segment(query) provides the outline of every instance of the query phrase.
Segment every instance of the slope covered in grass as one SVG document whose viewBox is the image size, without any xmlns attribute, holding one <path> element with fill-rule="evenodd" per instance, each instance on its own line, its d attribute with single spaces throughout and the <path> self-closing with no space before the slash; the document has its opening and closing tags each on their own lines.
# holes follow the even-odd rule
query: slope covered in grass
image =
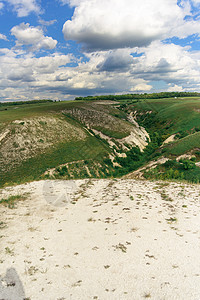
<svg viewBox="0 0 200 300">
<path fill-rule="evenodd" d="M 5 111 L 0 112 L 0 172 L 0 184 L 13 183 L 34 179 L 38 179 L 47 169 L 69 161 L 99 157 L 104 155 L 108 155 L 108 150 L 102 143 L 92 136 L 77 122 L 63 115 L 62 111 L 67 107 L 73 106 L 74 102 L 64 103 L 45 103 L 28 105 L 26 104 L 9 108 Z"/>
<path fill-rule="evenodd" d="M 109 175 L 112 168 L 104 167 L 104 160 L 119 154 L 127 149 L 124 144 L 137 142 L 144 146 L 147 138 L 144 133 L 137 127 L 126 120 L 126 114 L 114 107 L 111 102 L 96 103 L 84 101 L 70 101 L 66 102 L 52 102 L 24 104 L 9 106 L 4 106 L 0 113 L 0 185 L 21 182 L 28 180 L 38 179 L 47 175 L 49 169 L 57 168 L 66 163 L 65 175 L 67 178 L 98 177 L 104 177 Z M 87 161 L 87 166 L 82 168 L 82 161 Z M 132 137 L 134 131 L 136 135 L 135 140 Z M 62 170 L 58 175 L 63 174 Z"/>
<path fill-rule="evenodd" d="M 177 140 L 191 134 L 193 134 L 200 131 L 200 98 L 167 98 L 165 99 L 144 99 L 132 102 L 129 100 L 121 100 L 120 103 L 119 109 L 124 112 L 128 113 L 132 112 L 136 120 L 142 125 L 151 133 L 158 132 L 162 141 L 166 138 L 173 134 L 177 134 Z"/>
<path fill-rule="evenodd" d="M 139 98 L 130 99 L 122 96 L 115 101 L 85 100 L 62 102 L 47 102 L 2 106 L 0 112 L 0 185 L 23 182 L 30 180 L 42 178 L 73 178 L 122 176 L 143 166 L 149 162 L 160 158 L 175 159 L 182 155 L 195 156 L 196 168 L 189 171 L 184 169 L 184 178 L 194 178 L 199 181 L 200 141 L 200 98 L 196 97 L 176 98 L 149 99 Z M 175 176 L 173 172 L 162 166 L 159 172 L 167 172 Z M 172 142 L 163 144 L 166 139 Z M 178 166 L 176 171 L 181 171 Z"/>
<path fill-rule="evenodd" d="M 107 150 L 101 142 L 96 139 L 92 137 L 88 136 L 84 141 L 75 141 L 59 143 L 53 148 L 49 148 L 43 153 L 41 153 L 21 162 L 18 166 L 14 165 L 11 171 L 4 172 L 1 177 L 0 181 L 0 185 L 13 183 L 17 183 L 35 180 L 39 179 L 48 169 L 56 167 L 67 162 L 83 160 L 95 160 L 100 161 L 108 154 Z"/>
<path fill-rule="evenodd" d="M 142 124 L 149 133 L 154 142 L 148 159 L 151 161 L 157 160 L 161 157 L 169 159 L 179 159 L 179 156 L 186 155 L 187 160 L 193 156 L 196 160 L 196 164 L 192 170 L 187 170 L 178 165 L 174 165 L 168 169 L 164 164 L 162 167 L 155 168 L 155 163 L 152 168 L 152 171 L 148 166 L 148 171 L 146 174 L 146 178 L 153 178 L 162 179 L 166 178 L 171 179 L 182 179 L 191 180 L 197 183 L 200 179 L 200 171 L 199 164 L 200 158 L 198 154 L 200 150 L 200 98 L 187 98 L 145 99 L 135 101 L 125 100 L 120 100 L 120 104 L 119 109 L 127 114 L 131 113 L 141 126 Z M 167 138 L 169 142 L 164 144 L 164 143 Z"/>
<path fill-rule="evenodd" d="M 155 129 L 155 125 L 157 125 L 157 129 L 161 129 L 163 125 L 167 123 L 168 127 L 166 132 L 171 134 L 176 133 L 180 131 L 189 131 L 196 127 L 200 127 L 200 98 L 169 98 L 165 99 L 155 99 L 141 100 L 127 107 L 132 110 L 137 110 L 138 114 L 138 118 L 140 118 L 142 122 L 147 122 L 149 129 Z"/>
<path fill-rule="evenodd" d="M 167 147 L 167 152 L 174 155 L 181 155 L 188 152 L 189 151 L 200 148 L 200 132 L 196 132 L 196 133 L 189 135 L 177 141 L 176 141 L 172 144 Z"/>
</svg>

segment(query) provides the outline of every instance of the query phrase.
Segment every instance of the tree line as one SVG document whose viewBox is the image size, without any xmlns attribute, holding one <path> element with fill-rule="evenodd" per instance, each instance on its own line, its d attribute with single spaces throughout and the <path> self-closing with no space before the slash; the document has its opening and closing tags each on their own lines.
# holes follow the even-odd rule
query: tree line
<svg viewBox="0 0 200 300">
<path fill-rule="evenodd" d="M 32 104 L 45 103 L 50 102 L 54 102 L 53 100 L 47 99 L 41 99 L 43 100 L 38 100 L 22 101 L 6 102 L 0 102 L 0 107 L 3 106 L 12 106 L 17 105 Z"/>
<path fill-rule="evenodd" d="M 92 96 L 80 97 L 76 97 L 75 100 L 112 100 L 114 101 L 119 100 L 136 99 L 134 100 L 145 99 L 154 99 L 169 98 L 188 97 L 199 97 L 200 95 L 200 93 L 194 92 L 161 92 L 159 93 L 154 93 L 146 94 L 148 93 L 139 94 L 135 94 L 115 95 L 108 95 Z"/>
</svg>

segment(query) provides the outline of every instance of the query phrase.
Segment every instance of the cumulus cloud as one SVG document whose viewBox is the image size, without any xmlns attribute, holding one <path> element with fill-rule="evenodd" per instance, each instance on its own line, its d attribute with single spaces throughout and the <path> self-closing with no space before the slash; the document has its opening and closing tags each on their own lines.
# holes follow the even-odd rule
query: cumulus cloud
<svg viewBox="0 0 200 300">
<path fill-rule="evenodd" d="M 152 86 L 151 85 L 146 83 L 145 80 L 141 79 L 140 80 L 140 81 L 133 86 L 130 90 L 130 92 L 147 92 L 151 90 L 152 88 Z"/>
<path fill-rule="evenodd" d="M 123 91 L 136 90 L 142 89 L 147 90 L 151 89 L 151 87 L 146 80 L 135 78 L 128 73 L 121 73 L 120 77 L 117 72 L 99 72 L 96 65 L 106 60 L 106 53 L 102 54 L 103 53 L 88 56 L 88 61 L 86 62 L 77 61 L 77 66 L 71 68 L 68 64 L 74 61 L 76 61 L 74 57 L 70 55 L 57 54 L 38 58 L 33 55 L 33 53 L 27 53 L 23 50 L 11 49 L 0 49 L 0 97 L 8 100 L 12 100 L 16 98 L 15 94 L 18 94 L 18 99 L 22 99 L 25 97 L 31 99 L 39 97 L 37 96 L 58 99 L 66 99 L 78 95 L 102 93 L 119 93 Z"/>
<path fill-rule="evenodd" d="M 166 44 L 159 42 L 154 42 L 150 45 L 139 49 L 128 49 L 94 52 L 96 53 L 86 53 L 87 61 L 76 60 L 72 55 L 57 54 L 40 57 L 36 57 L 32 52 L 27 53 L 22 49 L 0 49 L 0 97 L 13 98 L 18 93 L 19 97 L 36 98 L 40 95 L 40 98 L 44 97 L 58 99 L 67 99 L 77 95 L 121 93 L 136 92 L 150 92 L 155 82 L 162 80 L 166 86 L 166 90 L 172 91 L 193 90 L 200 91 L 200 86 L 199 82 L 200 74 L 200 53 L 196 51 L 190 51 L 189 47 L 183 47 L 172 44 Z M 121 58 L 119 69 L 115 68 L 117 60 Z M 76 62 L 75 66 L 69 66 L 70 62 Z"/>
<path fill-rule="evenodd" d="M 0 39 L 5 40 L 7 40 L 7 37 L 3 34 L 0 33 Z"/>
<path fill-rule="evenodd" d="M 182 92 L 183 90 L 182 86 L 179 86 L 175 84 L 174 85 L 170 84 L 169 85 L 168 91 L 171 92 Z"/>
<path fill-rule="evenodd" d="M 11 34 L 14 35 L 17 40 L 16 45 L 17 46 L 30 46 L 32 50 L 38 50 L 43 48 L 49 50 L 49 49 L 53 49 L 56 47 L 57 41 L 52 38 L 53 37 L 44 36 L 43 30 L 39 27 L 34 27 L 29 25 L 31 24 L 28 23 L 21 23 L 20 25 L 14 26 L 11 30 Z"/>
<path fill-rule="evenodd" d="M 36 0 L 4 0 L 8 3 L 13 7 L 14 11 L 16 11 L 18 17 L 23 17 L 27 16 L 31 13 L 33 12 L 37 14 L 39 14 L 41 13 L 41 9 L 39 5 Z"/>
<path fill-rule="evenodd" d="M 192 0 L 192 3 L 195 5 L 199 5 L 200 4 L 200 0 Z"/>
<path fill-rule="evenodd" d="M 23 99 L 31 99 L 39 97 L 49 98 L 51 94 L 50 90 L 47 92 L 48 88 L 51 89 L 51 86 L 53 86 L 58 72 L 61 73 L 61 69 L 66 67 L 66 65 L 74 60 L 73 56 L 56 53 L 52 55 L 36 58 L 32 53 L 28 53 L 24 52 L 26 51 L 13 49 L 11 50 L 5 48 L 0 50 L 0 99 L 12 100 Z M 43 89 L 44 85 L 47 88 Z M 58 97 L 58 91 L 57 94 Z"/>
<path fill-rule="evenodd" d="M 39 19 L 39 23 L 44 26 L 48 26 L 52 25 L 58 21 L 56 19 L 48 21 L 42 20 L 44 19 Z"/>
<path fill-rule="evenodd" d="M 0 2 L 0 11 L 2 9 L 4 5 L 2 4 L 4 3 Z"/>
<path fill-rule="evenodd" d="M 158 82 L 162 82 L 165 90 L 174 91 L 195 90 L 200 92 L 200 51 L 193 51 L 189 46 L 185 47 L 173 44 L 169 44 L 169 40 L 161 42 L 163 39 L 175 36 L 182 38 L 195 33 L 199 34 L 200 28 L 198 18 L 193 18 L 194 7 L 189 6 L 192 2 L 195 6 L 200 5 L 200 0 L 181 0 L 177 6 L 177 0 L 63 0 L 59 0 L 63 5 L 68 4 L 75 7 L 73 17 L 64 24 L 63 31 L 66 39 L 71 39 L 83 44 L 86 50 L 76 59 L 73 55 L 57 53 L 51 55 L 43 54 L 38 58 L 34 52 L 43 49 L 50 50 L 56 48 L 57 41 L 51 37 L 44 35 L 45 27 L 54 24 L 56 20 L 47 21 L 39 19 L 40 26 L 34 27 L 27 23 L 23 23 L 12 28 L 11 33 L 16 39 L 16 46 L 11 49 L 0 48 L 0 97 L 8 100 L 45 98 L 64 99 L 72 98 L 79 95 L 112 94 L 142 92 L 150 92 L 159 86 Z M 29 3 L 35 4 L 38 8 L 23 12 L 28 14 L 32 11 L 39 13 L 40 9 L 36 1 L 30 0 L 8 0 L 7 2 L 14 4 L 20 3 L 27 7 Z M 19 16 L 24 14 L 18 7 L 14 6 Z M 7 39 L 4 35 L 0 33 L 0 39 Z"/>
<path fill-rule="evenodd" d="M 130 67 L 134 62 L 134 60 L 127 50 L 124 50 L 120 49 L 118 50 L 112 51 L 105 54 L 105 58 L 101 63 L 97 65 L 97 69 L 100 71 L 106 71 L 111 72 L 115 71 L 119 72 L 123 72 L 130 69 Z"/>
<path fill-rule="evenodd" d="M 184 20 L 186 15 L 191 14 L 189 1 L 182 1 L 182 6 L 178 5 L 176 0 L 156 0 L 152 1 L 146 0 L 92 0 L 70 0 L 69 3 L 75 7 L 74 15 L 71 20 L 66 21 L 63 27 L 64 36 L 66 40 L 75 40 L 79 43 L 82 43 L 86 49 L 91 51 L 121 48 L 146 46 L 155 40 L 160 40 L 169 37 L 176 36 L 182 38 L 190 34 L 196 33 L 200 33 L 200 23 L 197 21 L 188 21 Z"/>
<path fill-rule="evenodd" d="M 60 0 L 60 3 L 64 5 L 68 4 L 69 5 L 72 7 L 77 5 L 82 1 L 80 0 Z"/>
<path fill-rule="evenodd" d="M 190 47 L 182 47 L 177 45 L 171 44 L 164 44 L 160 42 L 154 42 L 149 46 L 144 49 L 139 49 L 144 53 L 141 57 L 137 58 L 137 63 L 135 64 L 130 72 L 135 78 L 142 78 L 147 81 L 152 82 L 164 81 L 167 84 L 173 84 L 180 86 L 184 89 L 189 90 L 194 89 L 199 91 L 200 62 L 200 53 L 193 51 L 188 51 Z"/>
</svg>

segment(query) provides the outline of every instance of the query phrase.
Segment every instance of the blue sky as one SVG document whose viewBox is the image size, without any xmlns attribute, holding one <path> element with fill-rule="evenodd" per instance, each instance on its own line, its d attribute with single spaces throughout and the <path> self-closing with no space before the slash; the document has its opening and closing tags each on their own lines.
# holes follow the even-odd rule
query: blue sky
<svg viewBox="0 0 200 300">
<path fill-rule="evenodd" d="M 48 1 L 40 0 L 0 0 L 0 101 L 41 99 L 45 98 L 67 100 L 79 96 L 102 94 L 112 94 L 165 91 L 200 91 L 200 0 L 137 0 L 54 0 Z"/>
</svg>

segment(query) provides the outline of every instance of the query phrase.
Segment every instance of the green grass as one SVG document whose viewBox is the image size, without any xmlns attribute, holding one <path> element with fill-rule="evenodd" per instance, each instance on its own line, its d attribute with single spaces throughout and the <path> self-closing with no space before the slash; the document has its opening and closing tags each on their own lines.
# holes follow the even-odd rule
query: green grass
<svg viewBox="0 0 200 300">
<path fill-rule="evenodd" d="M 195 132 L 200 129 L 200 97 L 186 97 L 184 98 L 172 98 L 140 100 L 131 104 L 127 105 L 126 108 L 122 108 L 123 111 L 133 110 L 132 111 L 138 110 L 138 114 L 137 118 L 140 124 L 145 127 L 147 131 L 151 133 L 158 132 L 162 140 L 173 134 L 183 132 L 187 137 L 181 139 L 176 141 L 169 146 L 165 146 L 166 149 L 169 149 L 167 152 L 179 155 L 191 150 L 196 147 L 200 147 L 200 137 L 199 132 Z"/>
<path fill-rule="evenodd" d="M 99 161 L 90 159 L 72 163 L 62 166 L 56 168 L 53 173 L 54 178 L 59 179 L 71 179 L 94 178 L 106 178 L 111 177 L 114 171 L 112 164 L 109 164 L 109 159 L 107 158 L 108 159 L 98 160 Z M 47 178 L 51 178 L 51 176 L 47 176 Z"/>
<path fill-rule="evenodd" d="M 99 105 L 92 101 L 73 101 L 45 103 L 39 103 L 28 105 L 26 104 L 4 107 L 8 110 L 0 110 L 0 131 L 8 125 L 12 121 L 44 116 L 63 117 L 65 113 L 66 121 L 72 125 L 80 128 L 86 133 L 87 137 L 85 140 L 73 141 L 62 141 L 62 143 L 56 140 L 56 144 L 47 149 L 41 155 L 41 152 L 35 153 L 33 157 L 23 161 L 20 165 L 16 166 L 13 163 L 11 171 L 2 173 L 0 169 L 0 186 L 18 183 L 40 179 L 47 169 L 54 168 L 69 162 L 88 161 L 92 177 L 97 175 L 97 171 L 102 178 L 108 176 L 106 168 L 110 169 L 110 175 L 113 171 L 112 166 L 106 166 L 105 159 L 111 151 L 107 143 L 97 136 L 92 136 L 85 130 L 84 123 L 84 117 L 91 117 L 93 125 L 91 127 L 114 139 L 121 139 L 129 135 L 132 125 L 127 121 L 127 115 L 132 111 L 138 111 L 137 118 L 140 125 L 144 127 L 151 135 L 151 139 L 155 135 L 157 138 L 156 142 L 150 144 L 141 156 L 139 162 L 129 155 L 127 159 L 119 159 L 123 166 L 115 171 L 119 176 L 123 175 L 130 171 L 130 167 L 134 162 L 134 169 L 144 164 L 158 155 L 162 155 L 172 157 L 183 154 L 200 147 L 200 132 L 195 133 L 196 129 L 200 128 L 200 98 L 197 97 L 183 98 L 143 99 L 127 99 L 117 100 L 122 104 L 119 110 L 111 105 Z M 83 178 L 89 176 L 80 162 L 71 166 L 75 178 Z M 180 133 L 181 132 L 186 133 L 187 136 L 161 148 L 163 140 L 172 134 Z M 199 178 L 199 167 L 194 170 L 189 170 L 184 173 L 184 179 L 190 178 Z M 77 114 L 74 117 L 68 112 L 77 107 L 83 114 L 83 118 L 78 120 Z M 99 123 L 94 119 L 99 110 L 99 115 L 103 116 Z M 95 169 L 99 162 L 101 167 Z M 105 119 L 108 116 L 112 116 L 112 118 Z M 41 145 L 44 139 L 40 139 Z"/>
<path fill-rule="evenodd" d="M 189 182 L 195 183 L 199 183 L 200 181 L 200 168 L 196 166 L 194 162 L 190 160 L 183 160 L 179 162 L 175 160 L 170 160 L 165 163 L 154 168 L 144 172 L 143 176 L 147 179 L 166 180 L 176 180 L 178 181 L 185 180 Z"/>
<path fill-rule="evenodd" d="M 115 130 L 113 126 L 113 129 L 110 129 L 99 126 L 95 126 L 95 129 L 102 132 L 104 134 L 112 138 L 121 139 L 125 138 L 126 137 L 130 134 L 130 131 L 120 131 L 120 129 L 116 130 Z"/>
<path fill-rule="evenodd" d="M 86 134 L 86 139 L 77 141 L 73 140 L 69 142 L 66 140 L 61 143 L 56 141 L 56 136 L 55 139 L 56 144 L 52 147 L 46 149 L 44 153 L 36 152 L 33 157 L 23 161 L 20 165 L 16 166 L 13 160 L 12 168 L 10 171 L 2 173 L 0 169 L 0 186 L 14 184 L 39 179 L 47 169 L 56 167 L 62 164 L 69 162 L 83 160 L 88 160 L 101 161 L 110 154 L 110 149 L 107 144 L 102 141 L 102 140 L 90 135 L 85 129 L 83 125 L 75 119 L 68 116 L 65 116 L 66 121 L 75 127 L 81 128 Z M 49 115 L 56 117 L 63 116 L 63 111 L 82 106 L 83 102 L 81 101 L 67 101 L 69 102 L 48 103 L 14 106 L 16 107 L 8 107 L 8 110 L 4 111 L 0 111 L 0 129 L 4 127 L 11 122 L 17 119 L 18 120 L 43 116 L 47 117 Z M 83 104 L 87 105 L 87 102 Z"/>
<path fill-rule="evenodd" d="M 13 169 L 9 172 L 2 174 L 0 181 L 0 186 L 26 182 L 27 181 L 38 180 L 41 176 L 46 170 L 68 162 L 75 161 L 91 159 L 101 161 L 104 157 L 108 155 L 108 150 L 106 146 L 100 141 L 94 137 L 88 136 L 86 140 L 58 144 L 55 148 L 49 150 L 42 154 L 36 156 L 25 161 L 20 165 L 15 168 L 13 165 Z"/>
<path fill-rule="evenodd" d="M 191 130 L 192 128 L 200 126 L 200 112 L 197 111 L 200 110 L 200 98 L 176 98 L 178 99 L 170 98 L 165 99 L 159 99 L 141 100 L 133 105 L 133 109 L 137 108 L 140 111 L 153 111 L 156 115 L 156 119 L 165 122 L 172 122 L 173 126 L 170 128 L 169 133 L 173 134 L 181 130 L 183 131 L 187 130 Z"/>
<path fill-rule="evenodd" d="M 9 198 L 2 198 L 0 201 L 0 205 L 2 204 L 7 206 L 7 207 L 12 209 L 15 208 L 16 201 L 18 201 L 26 199 L 26 197 L 21 195 L 13 195 L 11 196 L 7 197 Z"/>
<path fill-rule="evenodd" d="M 129 135 L 131 130 L 132 125 L 126 121 L 126 114 L 113 107 L 98 106 L 97 104 L 95 107 L 93 102 L 85 103 L 79 103 L 78 102 L 79 106 L 75 105 L 76 106 L 69 107 L 69 109 L 74 108 L 79 108 L 79 114 L 70 113 L 69 111 L 65 113 L 67 117 L 74 120 L 83 126 L 87 120 L 91 127 L 95 129 L 112 138 L 121 139 Z M 78 117 L 82 114 L 82 120 Z M 101 120 L 98 120 L 100 116 Z"/>
<path fill-rule="evenodd" d="M 185 97 L 183 98 L 174 98 L 152 99 L 141 99 L 137 101 L 132 101 L 129 99 L 120 101 L 121 105 L 120 110 L 124 112 L 137 111 L 137 121 L 142 126 L 150 133 L 151 139 L 155 133 L 158 137 L 158 142 L 152 153 L 150 153 L 149 159 L 152 160 L 161 155 L 166 157 L 173 158 L 192 151 L 196 156 L 198 162 L 200 158 L 200 154 L 196 154 L 200 148 L 200 122 L 200 97 Z M 198 183 L 200 180 L 200 168 L 197 167 L 191 170 L 182 170 L 178 169 L 166 170 L 161 167 L 157 167 L 151 171 L 145 173 L 146 178 L 182 180 Z M 161 147 L 164 140 L 172 134 L 176 134 L 180 137 L 173 142 L 162 147 Z M 145 160 L 147 164 L 147 158 Z"/>
<path fill-rule="evenodd" d="M 14 121 L 14 120 L 28 118 L 38 116 L 44 116 L 44 114 L 46 114 L 51 113 L 49 114 L 61 113 L 62 111 L 63 110 L 82 105 L 82 101 L 62 101 L 64 102 L 46 103 L 27 105 L 25 104 L 20 106 L 8 107 L 6 111 L 0 111 L 0 123 L 6 123 Z"/>
<path fill-rule="evenodd" d="M 187 136 L 186 137 L 181 139 L 166 147 L 166 152 L 173 155 L 180 155 L 188 152 L 189 151 L 193 150 L 195 148 L 200 148 L 200 132 L 197 132 L 197 133 Z"/>
</svg>

